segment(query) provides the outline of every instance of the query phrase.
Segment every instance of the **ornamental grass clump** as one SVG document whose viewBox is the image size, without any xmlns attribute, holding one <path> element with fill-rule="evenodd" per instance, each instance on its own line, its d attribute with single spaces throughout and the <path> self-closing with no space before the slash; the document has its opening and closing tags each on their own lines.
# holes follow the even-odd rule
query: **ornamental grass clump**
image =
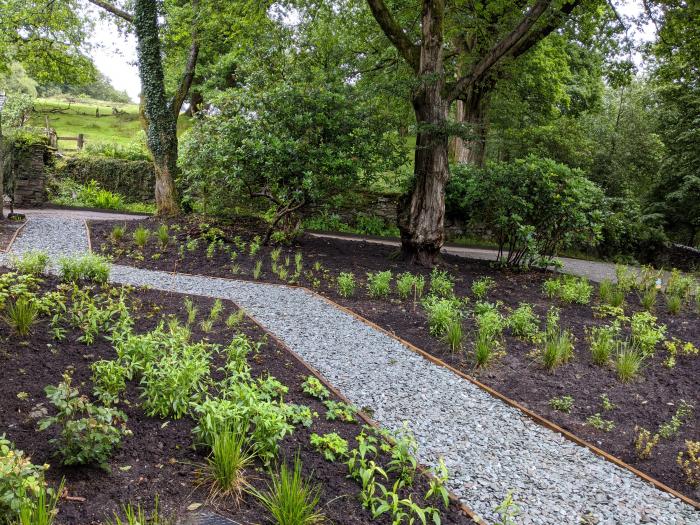
<svg viewBox="0 0 700 525">
<path fill-rule="evenodd" d="M 138 226 L 133 233 L 133 239 L 136 246 L 142 249 L 146 246 L 150 238 L 151 234 L 150 230 L 142 226 Z"/>
<path fill-rule="evenodd" d="M 316 525 L 325 521 L 325 517 L 317 508 L 320 498 L 320 487 L 309 482 L 302 477 L 302 463 L 297 453 L 291 468 L 284 462 L 280 465 L 279 470 L 271 473 L 271 481 L 263 491 L 250 487 L 249 492 L 254 495 L 271 515 L 277 525 Z"/>
<path fill-rule="evenodd" d="M 168 226 L 167 224 L 161 224 L 157 230 L 156 233 L 161 249 L 165 249 L 168 245 L 170 241 L 170 236 Z"/>
<path fill-rule="evenodd" d="M 540 353 L 540 359 L 543 365 L 548 371 L 552 371 L 559 366 L 566 363 L 572 359 L 574 355 L 574 350 L 573 337 L 571 333 L 559 327 L 559 311 L 555 308 L 551 308 L 547 314 L 546 328 L 543 337 L 542 347 Z"/>
<path fill-rule="evenodd" d="M 31 328 L 37 320 L 39 313 L 39 307 L 36 301 L 30 297 L 20 297 L 14 302 L 7 302 L 5 305 L 5 313 L 4 320 L 19 336 L 24 337 L 29 335 Z"/>
<path fill-rule="evenodd" d="M 623 382 L 629 382 L 639 375 L 645 359 L 644 353 L 628 341 L 619 341 L 616 343 L 615 362 L 615 366 L 619 379 Z"/>
<path fill-rule="evenodd" d="M 443 341 L 447 344 L 453 352 L 459 351 L 462 347 L 463 332 L 462 327 L 461 319 L 455 319 L 449 324 L 445 333 L 443 337 Z"/>
<path fill-rule="evenodd" d="M 230 426 L 225 426 L 216 431 L 213 436 L 212 450 L 204 465 L 199 469 L 200 483 L 209 486 L 209 499 L 214 501 L 227 500 L 237 505 L 241 502 L 243 491 L 250 487 L 245 470 L 252 466 L 254 457 L 253 451 L 249 444 L 245 432 Z"/>
<path fill-rule="evenodd" d="M 683 300 L 681 296 L 673 294 L 674 295 L 666 295 L 666 304 L 668 312 L 673 315 L 677 315 L 680 311 L 683 304 Z"/>
</svg>

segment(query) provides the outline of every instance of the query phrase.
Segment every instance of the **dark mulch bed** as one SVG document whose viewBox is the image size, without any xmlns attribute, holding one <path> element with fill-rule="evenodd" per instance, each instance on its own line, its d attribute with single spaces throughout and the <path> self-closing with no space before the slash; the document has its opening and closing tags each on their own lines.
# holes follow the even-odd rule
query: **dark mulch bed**
<svg viewBox="0 0 700 525">
<path fill-rule="evenodd" d="M 110 462 L 110 473 L 95 467 L 60 467 L 48 440 L 57 435 L 54 426 L 43 433 L 36 430 L 38 418 L 29 415 L 33 410 L 45 409 L 52 413 L 53 407 L 46 401 L 44 386 L 59 384 L 63 371 L 73 369 L 74 383 L 84 395 L 92 392 L 90 364 L 98 359 L 112 359 L 117 356 L 109 343 L 101 337 L 91 346 L 75 342 L 79 333 L 69 332 L 65 342 L 56 342 L 49 334 L 47 319 L 35 324 L 30 338 L 19 340 L 4 324 L 0 325 L 0 398 L 4 399 L 0 413 L 0 429 L 37 464 L 51 463 L 46 479 L 55 486 L 65 477 L 69 499 L 60 501 L 59 524 L 98 524 L 127 502 L 140 503 L 150 510 L 157 494 L 165 514 L 180 517 L 187 514 L 186 507 L 193 502 L 206 502 L 207 488 L 195 486 L 195 469 L 206 459 L 202 451 L 193 449 L 191 431 L 195 423 L 188 417 L 178 420 L 163 420 L 146 416 L 139 407 L 139 391 L 135 381 L 128 383 L 126 401 L 118 407 L 126 412 L 133 436 L 125 438 Z M 310 371 L 270 337 L 259 352 L 249 359 L 255 377 L 272 375 L 290 388 L 285 401 L 307 405 L 320 415 L 309 429 L 299 427 L 280 443 L 280 458 L 293 458 L 298 451 L 306 474 L 322 487 L 321 509 L 332 523 L 347 524 L 390 523 L 387 517 L 374 521 L 358 500 L 359 486 L 347 477 L 347 467 L 340 461 L 329 463 L 309 444 L 310 433 L 337 432 L 353 446 L 361 427 L 357 424 L 327 421 L 323 404 L 302 392 L 300 385 Z M 183 303 L 184 295 L 139 289 L 130 294 L 132 315 L 137 319 L 135 332 L 153 329 L 162 316 L 172 314 L 184 322 L 187 316 Z M 218 326 L 206 335 L 199 327 L 193 328 L 193 340 L 206 339 L 213 343 L 227 344 L 236 332 L 242 331 L 255 341 L 266 337 L 263 331 L 247 318 L 237 329 L 227 329 L 222 320 L 237 309 L 231 302 L 224 302 L 225 309 Z M 266 512 L 248 495 L 238 509 L 225 503 L 217 504 L 217 511 L 242 523 L 267 523 Z M 454 506 L 443 513 L 443 523 L 460 524 L 473 523 Z M 263 489 L 269 479 L 265 469 L 259 464 L 251 475 L 255 487 Z M 191 297 L 201 313 L 207 314 L 213 303 L 209 298 Z M 414 485 L 416 494 L 424 494 L 428 486 L 426 479 L 419 475 Z M 56 280 L 48 279 L 41 286 L 45 290 L 56 285 Z M 423 503 L 420 496 L 413 499 Z"/>
<path fill-rule="evenodd" d="M 659 347 L 655 357 L 647 362 L 641 378 L 629 384 L 620 383 L 613 369 L 599 367 L 592 363 L 585 333 L 586 328 L 610 323 L 609 319 L 596 319 L 590 306 L 559 304 L 561 325 L 576 336 L 574 360 L 548 374 L 531 354 L 534 345 L 506 334 L 505 345 L 507 354 L 490 368 L 475 370 L 469 355 L 472 349 L 471 320 L 465 323 L 465 352 L 455 354 L 444 344 L 429 335 L 426 317 L 421 307 L 397 299 L 379 300 L 369 298 L 363 285 L 365 273 L 390 269 L 396 274 L 407 271 L 429 275 L 429 271 L 396 260 L 394 248 L 363 242 L 326 239 L 305 235 L 294 246 L 282 248 L 281 260 L 289 255 L 293 274 L 295 252 L 301 251 L 304 257 L 304 272 L 299 284 L 310 287 L 461 370 L 575 434 L 692 498 L 700 501 L 700 489 L 687 485 L 675 459 L 687 440 L 700 440 L 700 388 L 700 357 L 680 357 L 675 368 L 669 369 L 661 365 L 666 352 Z M 204 240 L 192 251 L 184 250 L 184 258 L 178 255 L 178 246 L 202 234 L 199 222 L 191 217 L 180 222 L 180 232 L 171 231 L 173 242 L 166 250 L 161 250 L 153 238 L 143 252 L 136 251 L 130 235 L 138 223 L 155 231 L 162 221 L 152 218 L 127 225 L 127 234 L 120 243 L 112 243 L 109 236 L 114 222 L 91 222 L 93 249 L 109 253 L 120 263 L 149 268 L 251 280 L 255 261 L 264 261 L 261 280 L 282 283 L 270 269 L 270 247 L 263 247 L 255 257 L 241 254 L 232 262 L 230 254 L 218 249 L 208 258 Z M 516 308 L 522 301 L 532 304 L 537 314 L 543 317 L 552 303 L 541 292 L 542 284 L 550 275 L 543 272 L 515 273 L 496 270 L 488 262 L 445 256 L 443 265 L 456 279 L 455 291 L 460 296 L 471 296 L 471 281 L 489 275 L 498 283 L 488 296 L 489 301 L 502 301 L 505 307 Z M 641 460 L 634 453 L 635 426 L 645 427 L 653 432 L 673 415 L 681 399 L 697 407 L 694 416 L 675 437 L 660 442 L 649 459 Z M 700 346 L 700 325 L 698 314 L 686 305 L 680 315 L 668 315 L 660 295 L 655 314 L 659 322 L 668 325 L 667 335 Z M 238 219 L 232 224 L 220 226 L 230 242 L 238 235 L 246 241 L 263 230 L 253 219 Z M 358 291 L 352 299 L 340 298 L 335 287 L 335 277 L 342 271 L 352 271 L 358 279 Z M 569 415 L 549 407 L 549 399 L 565 395 L 575 397 L 574 407 Z M 596 413 L 616 424 L 613 431 L 605 432 L 586 425 L 586 418 Z M 628 316 L 641 309 L 636 294 L 629 294 L 625 311 Z M 600 394 L 606 394 L 617 407 L 611 411 L 603 411 Z M 323 266 L 318 272 L 312 268 L 317 261 Z M 232 264 L 238 265 L 236 274 L 231 271 Z"/>
<path fill-rule="evenodd" d="M 4 219 L 0 219 L 0 252 L 8 251 L 7 250 L 16 233 L 26 221 L 24 218 L 14 218 L 10 219 L 6 218 Z"/>
</svg>

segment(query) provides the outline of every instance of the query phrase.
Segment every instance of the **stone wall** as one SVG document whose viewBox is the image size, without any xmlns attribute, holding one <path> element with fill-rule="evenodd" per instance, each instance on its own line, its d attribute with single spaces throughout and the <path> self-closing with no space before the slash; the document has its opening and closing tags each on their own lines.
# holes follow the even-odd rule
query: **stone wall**
<svg viewBox="0 0 700 525">
<path fill-rule="evenodd" d="M 46 165 L 51 161 L 51 156 L 46 144 L 32 144 L 14 148 L 12 152 L 12 166 L 14 178 L 14 207 L 40 207 L 47 201 L 46 182 Z M 6 186 L 10 181 L 6 179 Z"/>
</svg>

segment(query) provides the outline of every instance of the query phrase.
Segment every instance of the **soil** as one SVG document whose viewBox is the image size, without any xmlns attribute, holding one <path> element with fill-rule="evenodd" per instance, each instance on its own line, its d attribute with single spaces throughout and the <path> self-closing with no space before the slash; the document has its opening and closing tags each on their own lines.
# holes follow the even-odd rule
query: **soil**
<svg viewBox="0 0 700 525">
<path fill-rule="evenodd" d="M 58 519 L 60 525 L 101 524 L 125 503 L 140 504 L 150 510 L 157 495 L 164 514 L 176 518 L 185 517 L 188 504 L 207 501 L 207 488 L 195 486 L 196 468 L 205 461 L 204 451 L 193 449 L 191 432 L 195 422 L 188 417 L 178 420 L 164 420 L 146 416 L 139 406 L 139 390 L 135 381 L 129 382 L 124 400 L 119 406 L 128 416 L 127 426 L 134 434 L 123 439 L 122 445 L 111 458 L 108 471 L 95 467 L 61 467 L 48 440 L 57 436 L 54 426 L 43 432 L 36 431 L 38 419 L 53 410 L 44 393 L 44 386 L 58 384 L 65 369 L 73 369 L 73 384 L 85 395 L 92 391 L 90 363 L 100 359 L 112 359 L 117 356 L 107 340 L 101 337 L 91 346 L 75 341 L 80 333 L 69 331 L 64 341 L 58 343 L 49 334 L 48 319 L 39 319 L 28 338 L 20 339 L 3 324 L 0 328 L 0 397 L 4 400 L 0 412 L 0 428 L 15 445 L 29 455 L 34 464 L 50 463 L 46 480 L 54 487 L 64 478 L 68 498 L 60 501 Z M 285 401 L 307 405 L 320 415 L 309 429 L 300 426 L 280 443 L 279 460 L 292 458 L 299 452 L 306 477 L 322 487 L 320 507 L 331 523 L 348 524 L 391 523 L 386 516 L 374 521 L 358 500 L 359 486 L 347 477 L 347 468 L 342 461 L 328 462 L 309 444 L 310 433 L 337 432 L 353 446 L 361 424 L 327 421 L 323 404 L 302 392 L 300 384 L 311 372 L 272 338 L 268 337 L 253 321 L 247 319 L 235 329 L 227 328 L 222 320 L 238 309 L 233 303 L 224 301 L 225 308 L 218 326 L 204 334 L 198 326 L 193 328 L 193 340 L 206 339 L 213 343 L 228 344 L 235 333 L 244 332 L 253 340 L 266 340 L 258 354 L 248 359 L 255 377 L 272 375 L 290 388 Z M 175 315 L 184 323 L 187 316 L 183 304 L 184 295 L 141 289 L 130 292 L 131 310 L 136 320 L 135 332 L 152 330 L 163 315 Z M 268 523 L 267 515 L 251 496 L 246 496 L 239 507 L 223 502 L 216 505 L 216 511 L 241 523 Z M 454 504 L 443 513 L 443 523 L 468 525 L 472 523 Z M 259 464 L 248 475 L 254 487 L 264 489 L 269 479 L 266 468 Z M 429 488 L 426 477 L 417 476 L 412 492 L 414 499 L 425 505 L 421 495 Z M 207 298 L 190 296 L 200 312 L 208 312 L 214 302 Z M 44 291 L 57 286 L 56 279 L 46 279 L 41 286 Z"/>
<path fill-rule="evenodd" d="M 0 219 L 0 252 L 4 252 L 9 249 L 10 243 L 13 239 L 16 233 L 23 225 L 26 221 L 26 219 L 18 219 L 16 218 L 10 219 L 4 218 L 6 219 Z"/>
<path fill-rule="evenodd" d="M 472 281 L 489 275 L 497 284 L 487 295 L 490 302 L 503 302 L 502 313 L 524 302 L 531 304 L 542 319 L 551 305 L 560 308 L 560 325 L 575 335 L 575 358 L 551 373 L 544 370 L 532 353 L 536 345 L 514 337 L 507 331 L 504 339 L 505 355 L 488 368 L 476 369 L 472 360 L 473 322 L 467 317 L 464 326 L 464 351 L 452 353 L 446 344 L 429 335 L 425 311 L 411 300 L 400 301 L 393 292 L 390 299 L 373 299 L 367 295 L 364 279 L 366 272 L 390 270 L 396 275 L 404 271 L 425 274 L 427 284 L 430 271 L 397 260 L 395 248 L 362 242 L 323 238 L 304 235 L 293 246 L 281 247 L 280 266 L 288 256 L 290 273 L 294 273 L 294 254 L 303 253 L 304 269 L 296 284 L 309 287 L 453 366 L 578 436 L 693 499 L 700 500 L 700 489 L 689 486 L 676 462 L 677 454 L 685 448 L 685 440 L 700 441 L 700 387 L 700 357 L 678 357 L 676 366 L 670 370 L 662 364 L 667 354 L 660 344 L 653 358 L 647 360 L 640 378 L 628 383 L 621 383 L 612 368 L 596 366 L 591 359 L 585 331 L 591 327 L 608 324 L 611 320 L 595 318 L 590 305 L 573 305 L 547 299 L 542 293 L 542 283 L 552 275 L 545 272 L 512 272 L 496 269 L 488 262 L 445 255 L 441 267 L 455 277 L 455 294 L 474 298 L 470 289 Z M 144 250 L 135 249 L 132 239 L 133 229 L 141 225 L 154 231 L 162 222 L 155 218 L 128 224 L 124 238 L 118 243 L 110 239 L 113 222 L 91 222 L 92 249 L 109 253 L 117 263 L 155 269 L 251 280 L 256 261 L 264 262 L 259 280 L 284 284 L 271 270 L 270 247 L 264 247 L 254 256 L 241 252 L 233 261 L 230 252 L 218 248 L 208 255 L 206 239 L 193 249 L 183 248 L 189 239 L 201 237 L 207 230 L 197 218 L 187 217 L 171 228 L 172 242 L 166 250 L 160 249 L 154 236 Z M 634 448 L 635 427 L 643 427 L 654 433 L 661 424 L 670 420 L 682 399 L 695 406 L 695 412 L 675 436 L 660 441 L 648 459 L 638 459 Z M 674 337 L 700 347 L 700 321 L 694 305 L 685 305 L 679 315 L 668 315 L 660 293 L 655 312 L 659 323 L 667 325 L 667 339 Z M 248 241 L 264 229 L 253 219 L 241 218 L 226 224 L 218 224 L 227 243 L 235 242 L 237 236 Z M 358 282 L 357 291 L 351 299 L 339 297 L 334 280 L 340 272 L 353 272 Z M 549 404 L 550 398 L 571 395 L 575 401 L 570 414 L 554 410 Z M 586 424 L 586 418 L 597 413 L 614 423 L 614 430 L 606 432 Z M 628 316 L 641 309 L 637 295 L 633 293 L 626 298 L 625 312 Z M 601 394 L 605 394 L 616 407 L 612 410 L 603 410 Z M 231 243 L 230 251 L 242 251 Z"/>
</svg>

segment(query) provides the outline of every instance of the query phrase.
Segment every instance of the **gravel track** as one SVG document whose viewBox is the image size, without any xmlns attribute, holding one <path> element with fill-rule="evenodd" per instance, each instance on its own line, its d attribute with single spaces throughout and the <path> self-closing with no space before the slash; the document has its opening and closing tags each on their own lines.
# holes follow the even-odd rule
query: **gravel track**
<svg viewBox="0 0 700 525">
<path fill-rule="evenodd" d="M 535 423 L 521 413 L 445 368 L 436 365 L 416 354 L 395 339 L 370 327 L 305 290 L 265 284 L 168 273 L 114 265 L 111 278 L 116 283 L 148 286 L 162 290 L 234 300 L 294 350 L 358 406 L 371 411 L 378 422 L 388 428 L 397 429 L 406 421 L 415 434 L 420 446 L 419 457 L 423 463 L 432 464 L 442 455 L 450 471 L 449 487 L 471 508 L 489 521 L 498 519 L 493 510 L 511 489 L 522 513 L 517 519 L 518 524 L 577 525 L 582 524 L 629 525 L 643 523 L 670 525 L 700 525 L 700 513 L 685 503 L 643 481 L 632 473 L 597 456 L 590 451 Z M 80 238 L 76 224 L 65 220 L 47 222 L 30 219 L 16 246 L 20 251 L 29 247 L 49 250 L 52 255 L 82 251 L 87 246 L 84 229 Z M 63 239 L 59 244 L 48 239 L 55 235 Z"/>
</svg>

